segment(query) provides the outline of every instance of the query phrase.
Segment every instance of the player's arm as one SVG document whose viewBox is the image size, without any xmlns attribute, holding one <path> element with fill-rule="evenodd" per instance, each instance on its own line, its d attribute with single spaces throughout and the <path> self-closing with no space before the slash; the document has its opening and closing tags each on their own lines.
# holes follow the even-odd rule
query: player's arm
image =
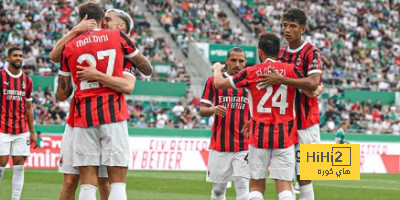
<svg viewBox="0 0 400 200">
<path fill-rule="evenodd" d="M 82 81 L 86 80 L 87 81 L 96 81 L 113 90 L 117 92 L 120 92 L 126 94 L 131 94 L 133 91 L 135 85 L 136 79 L 132 74 L 127 72 L 123 72 L 123 76 L 121 77 L 110 76 L 97 70 L 89 61 L 86 62 L 90 65 L 88 67 L 84 67 L 77 65 L 77 70 L 78 70 L 76 74 L 78 79 Z"/>
<path fill-rule="evenodd" d="M 232 88 L 232 86 L 229 79 L 222 76 L 222 69 L 223 69 L 225 65 L 218 62 L 217 62 L 213 65 L 214 77 L 214 84 L 216 89 L 225 89 Z"/>
<path fill-rule="evenodd" d="M 303 90 L 303 92 L 306 96 L 310 98 L 314 98 L 319 96 L 323 93 L 324 89 L 324 85 L 322 84 L 320 85 L 319 85 L 317 89 L 315 91 Z"/>
<path fill-rule="evenodd" d="M 260 75 L 261 79 L 257 80 L 257 82 L 261 82 L 266 84 L 264 85 L 272 85 L 281 84 L 295 87 L 304 90 L 315 91 L 318 87 L 318 86 L 320 79 L 320 73 L 315 73 L 310 75 L 310 76 L 302 78 L 293 78 L 287 77 L 280 75 L 278 71 L 275 69 L 271 68 L 272 73 Z M 296 73 L 300 73 L 295 67 L 294 69 Z"/>
<path fill-rule="evenodd" d="M 98 26 L 94 19 L 91 19 L 87 20 L 87 15 L 85 15 L 84 19 L 80 20 L 82 21 L 70 31 L 57 42 L 54 47 L 50 54 L 50 60 L 56 63 L 60 62 L 61 53 L 64 45 L 71 40 L 81 33 L 92 29 Z"/>
<path fill-rule="evenodd" d="M 63 101 L 67 100 L 72 93 L 73 90 L 71 76 L 67 76 L 59 74 L 58 79 L 58 83 L 56 95 L 58 100 Z"/>
<path fill-rule="evenodd" d="M 32 142 L 36 142 L 37 138 L 36 133 L 34 127 L 34 112 L 32 103 L 32 99 L 31 101 L 26 101 L 26 113 L 28 121 L 28 125 L 30 133 L 30 141 Z"/>
<path fill-rule="evenodd" d="M 151 75 L 153 70 L 153 68 L 150 61 L 140 52 L 139 51 L 136 55 L 129 59 L 137 68 L 140 72 L 147 76 Z"/>
</svg>

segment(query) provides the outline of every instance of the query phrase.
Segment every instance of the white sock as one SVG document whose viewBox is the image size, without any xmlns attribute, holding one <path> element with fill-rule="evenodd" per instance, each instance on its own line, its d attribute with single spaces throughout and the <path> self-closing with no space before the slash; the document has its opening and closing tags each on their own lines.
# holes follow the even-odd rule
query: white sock
<svg viewBox="0 0 400 200">
<path fill-rule="evenodd" d="M 224 200 L 226 199 L 225 194 L 227 186 L 227 183 L 214 183 L 213 185 L 211 197 L 211 200 Z"/>
<path fill-rule="evenodd" d="M 248 196 L 248 199 L 251 200 L 263 200 L 263 194 L 261 192 L 257 191 L 251 191 Z"/>
<path fill-rule="evenodd" d="M 97 187 L 89 184 L 84 184 L 80 186 L 79 200 L 96 200 L 96 195 Z"/>
<path fill-rule="evenodd" d="M 291 191 L 294 197 L 296 197 L 295 190 L 292 184 Z"/>
<path fill-rule="evenodd" d="M 287 190 L 285 190 L 281 192 L 278 194 L 278 199 L 281 200 L 295 200 L 295 199 L 291 191 Z"/>
<path fill-rule="evenodd" d="M 314 194 L 313 187 L 312 183 L 306 185 L 300 186 L 300 199 L 309 200 L 314 200 Z"/>
<path fill-rule="evenodd" d="M 236 200 L 248 200 L 249 188 L 249 180 L 247 178 L 241 177 L 233 177 L 235 187 L 236 195 Z"/>
<path fill-rule="evenodd" d="M 1 182 L 1 181 L 4 175 L 4 173 L 6 169 L 5 167 L 0 167 L 0 184 Z"/>
<path fill-rule="evenodd" d="M 120 182 L 115 182 L 117 183 L 112 183 L 110 186 L 110 194 L 108 200 L 127 200 L 126 187 L 126 183 Z"/>
<path fill-rule="evenodd" d="M 13 168 L 12 187 L 12 200 L 19 200 L 21 196 L 23 186 L 24 182 L 24 165 L 14 165 Z"/>
</svg>

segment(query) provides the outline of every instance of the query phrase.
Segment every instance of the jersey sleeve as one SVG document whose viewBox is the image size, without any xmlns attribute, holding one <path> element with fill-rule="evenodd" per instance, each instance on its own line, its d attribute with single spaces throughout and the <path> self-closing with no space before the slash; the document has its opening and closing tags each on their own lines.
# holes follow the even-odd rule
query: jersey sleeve
<svg viewBox="0 0 400 200">
<path fill-rule="evenodd" d="M 120 32 L 120 40 L 122 49 L 124 53 L 125 58 L 131 58 L 138 54 L 139 52 L 139 51 L 136 47 L 132 41 L 126 34 L 121 31 Z"/>
<path fill-rule="evenodd" d="M 68 62 L 66 54 L 66 50 L 65 46 L 64 46 L 61 53 L 61 67 L 59 71 L 59 75 L 66 76 L 71 76 L 70 69 L 68 65 Z"/>
<path fill-rule="evenodd" d="M 32 100 L 33 86 L 33 82 L 31 78 L 29 76 L 28 78 L 28 82 L 26 96 L 26 101 L 32 101 L 33 99 Z"/>
<path fill-rule="evenodd" d="M 123 74 L 128 74 L 126 75 L 135 76 L 136 74 L 136 68 L 135 66 L 130 60 L 124 59 L 124 65 Z"/>
<path fill-rule="evenodd" d="M 308 64 L 307 69 L 308 67 L 308 72 L 307 76 L 308 76 L 314 73 L 322 73 L 321 63 L 321 59 L 319 50 L 314 48 L 309 54 L 308 52 L 307 58 L 306 58 L 308 62 L 307 62 Z"/>
<path fill-rule="evenodd" d="M 344 135 L 343 135 L 342 131 L 338 131 L 336 134 L 336 139 L 344 140 L 342 139 L 344 139 Z"/>
<path fill-rule="evenodd" d="M 200 101 L 200 102 L 208 104 L 212 106 L 213 105 L 214 105 L 216 93 L 215 95 L 215 89 L 214 84 L 213 77 L 209 77 L 209 79 L 208 79 L 204 89 L 203 91 L 202 98 Z"/>
<path fill-rule="evenodd" d="M 245 68 L 235 75 L 229 77 L 229 80 L 233 88 L 238 89 L 238 88 L 247 87 L 249 84 L 249 77 L 248 70 L 250 68 Z"/>
</svg>

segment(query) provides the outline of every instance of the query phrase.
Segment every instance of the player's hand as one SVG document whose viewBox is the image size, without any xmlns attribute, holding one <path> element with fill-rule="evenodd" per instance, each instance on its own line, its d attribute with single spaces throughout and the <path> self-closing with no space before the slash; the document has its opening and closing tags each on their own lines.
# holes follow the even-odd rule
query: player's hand
<svg viewBox="0 0 400 200">
<path fill-rule="evenodd" d="M 77 65 L 77 70 L 76 74 L 77 78 L 81 81 L 96 81 L 97 79 L 97 75 L 99 72 L 93 65 L 90 61 L 86 60 L 89 66 L 85 67 L 83 66 Z"/>
<path fill-rule="evenodd" d="M 217 62 L 213 65 L 212 70 L 213 72 L 218 71 L 219 69 L 219 71 L 223 69 L 225 66 L 225 64 L 222 64 L 218 62 Z"/>
<path fill-rule="evenodd" d="M 93 19 L 89 19 L 88 21 L 88 15 L 86 14 L 84 18 L 80 21 L 78 25 L 76 25 L 73 29 L 73 31 L 77 31 L 75 32 L 80 33 L 88 31 L 93 29 L 97 27 L 97 22 Z"/>
<path fill-rule="evenodd" d="M 225 107 L 221 106 L 217 106 L 213 108 L 215 108 L 214 114 L 215 112 L 215 115 L 223 117 L 227 114 L 227 109 Z"/>
<path fill-rule="evenodd" d="M 34 148 L 38 147 L 37 146 L 37 135 L 35 131 L 32 131 L 30 134 L 30 142 L 31 144 L 35 144 Z"/>
<path fill-rule="evenodd" d="M 248 121 L 243 128 L 242 127 L 241 133 L 245 135 L 243 136 L 249 137 L 250 133 L 250 121 Z"/>
<path fill-rule="evenodd" d="M 258 79 L 257 82 L 261 82 L 260 86 L 267 86 L 279 84 L 281 83 L 283 77 L 279 74 L 279 71 L 274 68 L 270 67 L 269 70 L 272 73 L 267 74 L 263 74 L 259 76 L 262 79 Z"/>
</svg>

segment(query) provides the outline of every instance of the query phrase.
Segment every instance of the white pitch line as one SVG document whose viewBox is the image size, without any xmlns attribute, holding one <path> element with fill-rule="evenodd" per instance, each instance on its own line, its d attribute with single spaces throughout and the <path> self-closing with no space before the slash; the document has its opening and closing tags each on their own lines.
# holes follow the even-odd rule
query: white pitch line
<svg viewBox="0 0 400 200">
<path fill-rule="evenodd" d="M 400 188 L 384 188 L 380 187 L 366 186 L 359 186 L 343 185 L 327 184 L 323 184 L 319 183 L 314 185 L 319 186 L 327 186 L 332 187 L 347 188 L 362 189 L 366 189 L 383 190 L 396 191 L 400 191 Z"/>
</svg>

